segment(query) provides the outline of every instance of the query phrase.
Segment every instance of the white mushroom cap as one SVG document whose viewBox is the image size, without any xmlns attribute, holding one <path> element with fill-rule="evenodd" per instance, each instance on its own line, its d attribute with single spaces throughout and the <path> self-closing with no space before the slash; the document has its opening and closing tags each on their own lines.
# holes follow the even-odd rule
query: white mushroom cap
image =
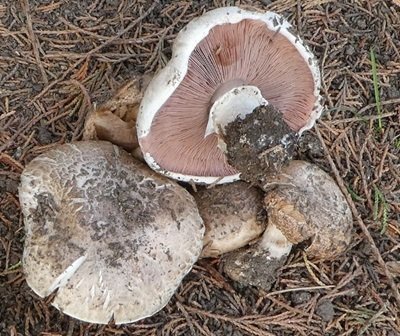
<svg viewBox="0 0 400 336">
<path fill-rule="evenodd" d="M 251 186 L 244 182 L 239 181 L 237 182 L 223 185 L 219 185 L 208 189 L 203 188 L 194 193 L 195 200 L 206 229 L 205 233 L 202 257 L 215 257 L 239 248 L 247 244 L 261 235 L 265 228 L 266 218 L 266 213 L 263 207 L 263 192 L 259 189 Z"/>
<path fill-rule="evenodd" d="M 179 33 L 174 45 L 171 61 L 151 81 L 143 97 L 137 120 L 138 139 L 146 161 L 155 170 L 175 179 L 200 183 L 230 182 L 239 178 L 237 171 L 228 164 L 223 153 L 217 146 L 217 135 L 207 133 L 210 107 L 225 93 L 239 86 L 256 86 L 261 92 L 263 97 L 283 113 L 288 124 L 299 133 L 311 127 L 323 111 L 319 101 L 320 75 L 315 58 L 299 37 L 292 33 L 291 25 L 280 16 L 270 12 L 265 13 L 251 12 L 235 7 L 227 7 L 213 10 L 192 21 Z"/>
<path fill-rule="evenodd" d="M 57 290 L 52 304 L 66 314 L 82 320 L 94 323 L 107 323 L 113 318 L 116 324 L 132 322 L 151 315 L 163 308 L 201 253 L 204 227 L 193 198 L 186 190 L 175 183 L 154 173 L 144 165 L 133 160 L 128 153 L 109 143 L 89 141 L 63 145 L 37 157 L 27 165 L 21 177 L 20 200 L 25 222 L 26 236 L 23 263 L 27 283 L 39 296 L 44 297 Z"/>
</svg>

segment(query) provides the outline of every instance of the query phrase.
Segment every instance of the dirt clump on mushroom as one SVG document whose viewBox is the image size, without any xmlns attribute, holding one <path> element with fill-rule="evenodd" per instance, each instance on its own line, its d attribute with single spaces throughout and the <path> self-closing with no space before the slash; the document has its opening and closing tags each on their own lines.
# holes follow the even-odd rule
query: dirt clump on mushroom
<svg viewBox="0 0 400 336">
<path fill-rule="evenodd" d="M 240 177 L 244 180 L 255 183 L 264 180 L 266 176 L 274 175 L 280 171 L 283 165 L 287 163 L 293 157 L 298 137 L 297 132 L 290 129 L 281 112 L 271 105 L 262 106 L 254 109 L 252 113 L 247 114 L 244 118 L 239 117 L 225 126 L 223 140 L 226 145 L 226 153 L 229 164 L 237 169 L 241 173 Z"/>
<path fill-rule="evenodd" d="M 257 244 L 234 251 L 223 257 L 224 272 L 233 280 L 247 286 L 254 286 L 262 289 L 266 291 L 270 290 L 272 285 L 276 280 L 279 270 L 286 263 L 286 258 L 276 259 L 270 258 L 270 255 L 268 251 L 260 249 Z"/>
</svg>

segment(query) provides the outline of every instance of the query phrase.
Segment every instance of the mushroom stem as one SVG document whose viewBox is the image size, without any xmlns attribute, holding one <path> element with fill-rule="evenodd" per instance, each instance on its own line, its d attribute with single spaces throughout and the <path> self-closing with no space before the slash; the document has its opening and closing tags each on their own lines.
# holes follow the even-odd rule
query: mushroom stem
<svg viewBox="0 0 400 336">
<path fill-rule="evenodd" d="M 293 245 L 292 245 L 278 228 L 274 224 L 270 223 L 264 233 L 261 239 L 258 243 L 260 248 L 266 251 L 268 251 L 271 258 L 279 259 L 289 255 Z"/>
<path fill-rule="evenodd" d="M 219 134 L 224 131 L 225 126 L 229 123 L 234 121 L 239 116 L 243 119 L 247 114 L 252 113 L 255 108 L 261 105 L 268 105 L 267 100 L 263 98 L 260 90 L 254 86 L 245 85 L 241 86 L 238 86 L 228 91 L 219 97 L 212 106 L 210 110 L 208 122 L 204 137 L 206 137 L 213 133 Z"/>
<path fill-rule="evenodd" d="M 224 272 L 233 280 L 247 286 L 249 285 L 258 287 L 268 291 L 275 280 L 280 268 L 284 265 L 290 252 L 292 245 L 275 225 L 269 224 L 260 241 L 255 244 L 245 248 L 231 252 L 224 257 Z"/>
</svg>

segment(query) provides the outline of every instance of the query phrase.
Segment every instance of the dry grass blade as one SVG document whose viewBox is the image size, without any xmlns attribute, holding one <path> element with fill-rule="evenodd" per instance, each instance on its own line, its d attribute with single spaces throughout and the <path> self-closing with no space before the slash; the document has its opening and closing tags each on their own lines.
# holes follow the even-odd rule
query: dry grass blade
<svg viewBox="0 0 400 336">
<path fill-rule="evenodd" d="M 370 54 L 372 69 L 372 73 L 374 90 L 375 102 L 378 115 L 378 131 L 381 132 L 383 131 L 382 121 L 381 102 L 379 91 L 378 77 L 377 72 L 377 66 L 376 61 L 375 52 L 373 48 L 370 49 Z"/>
</svg>

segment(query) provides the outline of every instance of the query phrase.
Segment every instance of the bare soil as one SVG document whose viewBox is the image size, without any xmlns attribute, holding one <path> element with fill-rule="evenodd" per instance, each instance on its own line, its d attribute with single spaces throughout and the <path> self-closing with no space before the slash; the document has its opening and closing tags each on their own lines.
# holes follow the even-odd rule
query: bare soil
<svg viewBox="0 0 400 336">
<path fill-rule="evenodd" d="M 400 335 L 400 270 L 400 36 L 400 8 L 398 0 L 276 0 L 153 1 L 131 0 L 54 0 L 0 0 L 0 331 L 0 335 L 39 335 L 43 336 L 72 335 L 236 335 L 362 335 L 391 336 Z M 284 15 L 296 28 L 320 60 L 326 110 L 316 127 L 303 138 L 297 157 L 317 164 L 332 175 L 349 198 L 354 217 L 352 244 L 346 254 L 334 260 L 315 262 L 306 258 L 300 246 L 291 254 L 269 292 L 241 286 L 227 279 L 222 270 L 220 259 L 201 260 L 186 278 L 170 303 L 155 316 L 134 324 L 119 326 L 110 325 L 102 326 L 82 323 L 60 313 L 50 305 L 51 298 L 41 300 L 26 285 L 21 266 L 24 233 L 17 192 L 20 174 L 26 164 L 39 154 L 58 144 L 81 139 L 84 119 L 93 107 L 107 100 L 114 91 L 136 73 L 151 73 L 164 65 L 170 57 L 172 43 L 178 31 L 193 18 L 212 8 L 234 4 L 250 8 L 275 11 Z M 377 111 L 372 77 L 371 48 L 376 54 L 381 113 Z"/>
</svg>

